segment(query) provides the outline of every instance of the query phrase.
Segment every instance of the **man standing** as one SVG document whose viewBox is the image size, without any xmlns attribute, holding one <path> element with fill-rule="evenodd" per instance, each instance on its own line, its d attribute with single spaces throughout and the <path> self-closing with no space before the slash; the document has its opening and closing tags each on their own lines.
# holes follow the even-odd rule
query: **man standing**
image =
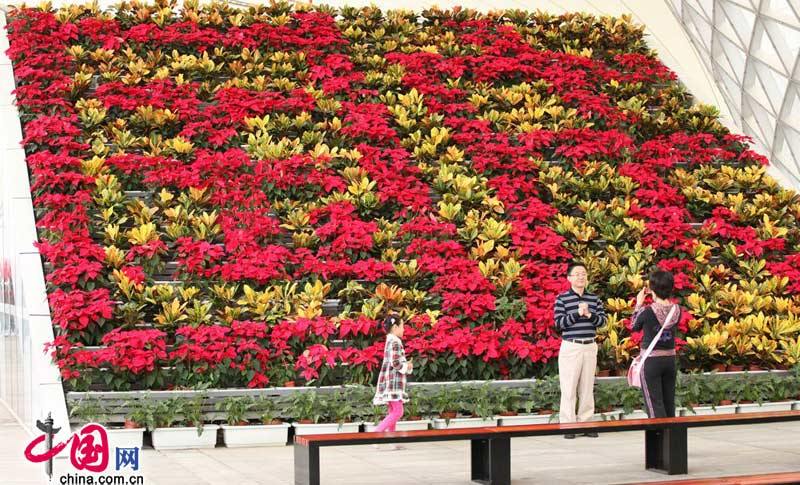
<svg viewBox="0 0 800 485">
<path fill-rule="evenodd" d="M 563 337 L 558 358 L 561 397 L 559 414 L 561 423 L 590 421 L 594 413 L 594 404 L 593 389 L 597 358 L 596 329 L 606 324 L 606 317 L 602 303 L 598 297 L 586 291 L 588 276 L 586 267 L 579 263 L 573 263 L 568 267 L 567 276 L 571 289 L 557 296 L 554 312 L 555 325 Z M 575 434 L 565 434 L 566 439 L 575 439 Z M 597 433 L 586 433 L 585 436 L 598 437 Z M 576 420 L 576 396 L 579 406 Z"/>
</svg>

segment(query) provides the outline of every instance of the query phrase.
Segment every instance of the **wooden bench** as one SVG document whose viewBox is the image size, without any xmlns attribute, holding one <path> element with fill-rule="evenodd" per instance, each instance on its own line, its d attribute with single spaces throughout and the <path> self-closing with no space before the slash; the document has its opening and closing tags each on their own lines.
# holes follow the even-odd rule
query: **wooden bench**
<svg viewBox="0 0 800 485">
<path fill-rule="evenodd" d="M 800 483 L 800 472 L 782 472 L 778 473 L 770 473 L 766 474 L 737 476 L 676 480 L 652 482 L 633 483 L 625 485 L 772 485 L 795 484 Z"/>
<path fill-rule="evenodd" d="M 388 433 L 354 433 L 298 436 L 294 442 L 295 485 L 318 485 L 320 481 L 320 458 L 319 451 L 321 447 L 375 444 L 471 440 L 471 480 L 479 483 L 495 485 L 509 485 L 511 480 L 510 438 L 595 432 L 602 433 L 622 431 L 645 431 L 645 465 L 646 469 L 671 475 L 687 473 L 687 430 L 691 427 L 701 427 L 754 424 L 800 420 L 800 411 L 770 412 L 667 418 L 558 424 L 548 424 L 398 432 Z"/>
</svg>

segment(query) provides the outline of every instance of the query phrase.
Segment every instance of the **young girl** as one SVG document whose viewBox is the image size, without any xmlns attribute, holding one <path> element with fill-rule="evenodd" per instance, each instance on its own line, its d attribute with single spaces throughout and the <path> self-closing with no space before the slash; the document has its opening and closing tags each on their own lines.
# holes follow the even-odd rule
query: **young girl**
<svg viewBox="0 0 800 485">
<path fill-rule="evenodd" d="M 406 383 L 406 375 L 412 373 L 413 365 L 410 360 L 406 360 L 402 342 L 402 338 L 404 331 L 404 323 L 395 313 L 384 318 L 383 327 L 387 335 L 384 351 L 384 356 L 377 384 L 376 393 L 373 400 L 373 404 L 378 405 L 388 404 L 388 415 L 379 424 L 375 430 L 376 432 L 395 431 L 396 424 L 403 415 L 403 402 L 407 401 L 408 397 L 405 391 Z"/>
</svg>

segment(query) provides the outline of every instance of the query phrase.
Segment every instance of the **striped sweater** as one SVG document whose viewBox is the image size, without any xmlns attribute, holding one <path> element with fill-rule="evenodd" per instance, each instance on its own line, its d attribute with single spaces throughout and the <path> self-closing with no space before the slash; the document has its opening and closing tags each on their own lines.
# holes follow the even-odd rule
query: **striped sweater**
<svg viewBox="0 0 800 485">
<path fill-rule="evenodd" d="M 579 339 L 592 338 L 596 337 L 596 329 L 605 325 L 606 317 L 602 303 L 598 297 L 585 291 L 582 296 L 571 289 L 566 292 L 559 294 L 555 301 L 554 316 L 556 328 L 562 333 L 562 338 L 569 339 L 575 338 Z M 590 318 L 579 316 L 578 307 L 581 302 L 588 303 Z"/>
</svg>

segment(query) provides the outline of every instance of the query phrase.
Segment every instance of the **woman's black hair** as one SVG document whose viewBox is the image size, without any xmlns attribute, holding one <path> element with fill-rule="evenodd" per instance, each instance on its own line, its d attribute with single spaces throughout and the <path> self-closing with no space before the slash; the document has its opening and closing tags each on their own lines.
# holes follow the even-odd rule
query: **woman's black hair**
<svg viewBox="0 0 800 485">
<path fill-rule="evenodd" d="M 390 333 L 392 328 L 396 325 L 401 325 L 402 321 L 399 315 L 393 313 L 389 315 L 385 318 L 383 322 L 383 327 L 386 334 Z"/>
<path fill-rule="evenodd" d="M 651 291 L 658 297 L 662 299 L 667 299 L 672 296 L 674 284 L 674 277 L 671 272 L 659 269 L 650 273 L 649 278 L 649 286 Z"/>
</svg>

